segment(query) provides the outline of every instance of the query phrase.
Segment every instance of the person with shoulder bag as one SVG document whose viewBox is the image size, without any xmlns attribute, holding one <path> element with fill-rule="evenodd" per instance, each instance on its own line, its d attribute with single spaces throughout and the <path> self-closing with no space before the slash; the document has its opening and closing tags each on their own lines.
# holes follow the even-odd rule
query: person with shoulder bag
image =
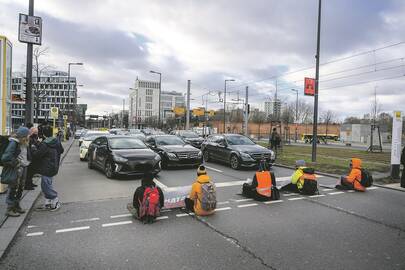
<svg viewBox="0 0 405 270">
<path fill-rule="evenodd" d="M 25 127 L 20 127 L 15 134 L 10 137 L 8 145 L 1 157 L 1 161 L 3 168 L 1 175 L 1 183 L 8 185 L 8 193 L 6 198 L 7 210 L 6 215 L 10 217 L 17 217 L 26 212 L 21 208 L 20 203 L 25 184 L 26 168 L 29 164 L 27 156 L 27 147 L 29 130 Z"/>
</svg>

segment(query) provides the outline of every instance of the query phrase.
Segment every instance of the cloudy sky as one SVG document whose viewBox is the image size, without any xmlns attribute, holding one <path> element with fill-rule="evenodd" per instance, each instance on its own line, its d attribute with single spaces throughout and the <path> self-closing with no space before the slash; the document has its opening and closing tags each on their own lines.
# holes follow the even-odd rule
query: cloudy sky
<svg viewBox="0 0 405 270">
<path fill-rule="evenodd" d="M 262 107 L 265 100 L 273 97 L 277 86 L 279 96 L 286 102 L 295 100 L 292 88 L 300 90 L 300 98 L 313 103 L 313 98 L 303 96 L 303 77 L 315 77 L 314 67 L 315 63 L 317 15 L 317 0 L 249 0 L 147 0 L 141 1 L 131 0 L 37 0 L 35 4 L 35 15 L 43 17 L 43 47 L 49 47 L 49 53 L 42 61 L 59 70 L 66 70 L 68 62 L 85 62 L 84 67 L 73 67 L 72 73 L 84 87 L 79 89 L 80 102 L 88 104 L 90 113 L 118 110 L 122 107 L 122 99 L 128 97 L 128 88 L 133 86 L 136 77 L 151 80 L 158 78 L 148 71 L 155 70 L 162 72 L 162 89 L 185 92 L 188 78 L 192 81 L 193 106 L 202 106 L 202 94 L 209 91 L 223 91 L 224 79 L 236 79 L 229 84 L 229 99 L 236 99 L 239 90 L 241 97 L 247 84 L 250 90 L 250 102 L 257 107 Z M 320 109 L 324 111 L 330 109 L 342 118 L 348 115 L 362 115 L 370 111 L 370 104 L 376 89 L 382 110 L 404 109 L 405 96 L 405 0 L 324 0 L 322 13 L 321 62 Z M 27 13 L 28 0 L 0 0 L 0 35 L 6 35 L 13 43 L 13 71 L 24 71 L 26 45 L 18 42 L 18 13 Z M 214 92 L 210 97 L 209 108 L 219 108 L 218 95 Z"/>
</svg>

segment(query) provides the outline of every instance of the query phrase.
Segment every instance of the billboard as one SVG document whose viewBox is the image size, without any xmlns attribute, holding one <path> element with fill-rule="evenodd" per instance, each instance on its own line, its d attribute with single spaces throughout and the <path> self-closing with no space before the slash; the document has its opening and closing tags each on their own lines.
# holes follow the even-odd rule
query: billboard
<svg viewBox="0 0 405 270">
<path fill-rule="evenodd" d="M 306 77 L 304 80 L 304 95 L 314 96 L 315 94 L 315 79 Z"/>
<path fill-rule="evenodd" d="M 11 98 L 12 100 L 11 91 L 12 67 L 12 45 L 10 41 L 6 37 L 0 36 L 0 98 L 1 102 L 0 121 L 0 135 L 9 135 L 11 132 Z"/>
<path fill-rule="evenodd" d="M 35 16 L 31 16 L 24 14 L 19 13 L 19 18 L 19 34 L 18 34 L 20 42 L 36 44 L 37 45 L 41 45 L 42 39 L 42 18 L 40 17 Z"/>
</svg>

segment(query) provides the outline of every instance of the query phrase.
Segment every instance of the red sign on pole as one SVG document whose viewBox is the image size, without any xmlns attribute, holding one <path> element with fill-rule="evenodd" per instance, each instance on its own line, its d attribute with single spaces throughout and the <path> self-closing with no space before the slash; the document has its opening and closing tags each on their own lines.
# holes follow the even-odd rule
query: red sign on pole
<svg viewBox="0 0 405 270">
<path fill-rule="evenodd" d="M 315 79 L 311 78 L 305 78 L 304 89 L 304 95 L 314 96 L 315 94 Z"/>
</svg>

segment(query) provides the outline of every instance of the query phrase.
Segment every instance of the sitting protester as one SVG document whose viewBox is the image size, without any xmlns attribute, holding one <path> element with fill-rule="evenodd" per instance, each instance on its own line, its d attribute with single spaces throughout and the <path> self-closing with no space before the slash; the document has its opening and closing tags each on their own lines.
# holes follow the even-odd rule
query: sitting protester
<svg viewBox="0 0 405 270">
<path fill-rule="evenodd" d="M 286 191 L 304 194 L 305 195 L 315 195 L 318 191 L 318 187 L 315 172 L 313 168 L 307 168 L 304 160 L 297 160 L 295 168 L 296 168 L 295 172 L 291 177 L 291 183 L 286 185 L 281 188 L 282 191 Z"/>
<path fill-rule="evenodd" d="M 351 162 L 350 163 L 350 172 L 348 176 L 342 176 L 339 183 L 335 187 L 339 189 L 350 190 L 354 190 L 363 192 L 367 189 L 365 188 L 372 185 L 372 176 L 365 170 L 361 167 L 362 163 L 361 159 L 356 158 L 352 158 Z"/>
<path fill-rule="evenodd" d="M 128 204 L 127 208 L 132 215 L 137 219 L 146 223 L 152 223 L 160 214 L 160 210 L 164 205 L 164 196 L 162 190 L 153 182 L 154 176 L 152 173 L 146 172 L 142 179 L 141 186 L 137 188 L 134 194 L 133 198 L 133 202 Z"/>
<path fill-rule="evenodd" d="M 202 164 L 197 171 L 197 177 L 196 181 L 192 184 L 192 188 L 188 198 L 185 199 L 185 203 L 186 209 L 194 213 L 199 216 L 205 216 L 213 214 L 216 208 L 216 192 L 215 183 L 211 182 L 210 178 L 207 174 L 205 167 Z"/>
<path fill-rule="evenodd" d="M 254 175 L 252 183 L 243 183 L 242 195 L 259 201 L 278 200 L 279 198 L 279 192 L 276 186 L 276 179 L 274 173 L 268 170 L 264 161 L 260 162 L 258 170 Z"/>
</svg>

